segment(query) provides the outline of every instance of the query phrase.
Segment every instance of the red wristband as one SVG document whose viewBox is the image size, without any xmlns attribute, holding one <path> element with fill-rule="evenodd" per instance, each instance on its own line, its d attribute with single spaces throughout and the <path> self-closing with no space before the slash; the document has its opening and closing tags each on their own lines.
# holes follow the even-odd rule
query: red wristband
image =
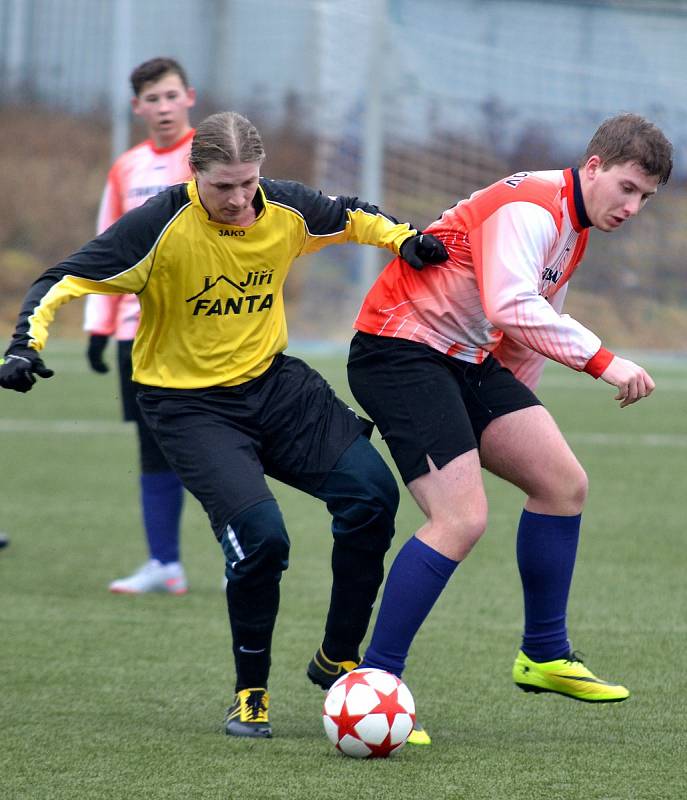
<svg viewBox="0 0 687 800">
<path fill-rule="evenodd" d="M 597 352 L 587 363 L 583 370 L 596 379 L 598 379 L 608 366 L 614 357 L 613 353 L 605 348 L 601 347 Z"/>
</svg>

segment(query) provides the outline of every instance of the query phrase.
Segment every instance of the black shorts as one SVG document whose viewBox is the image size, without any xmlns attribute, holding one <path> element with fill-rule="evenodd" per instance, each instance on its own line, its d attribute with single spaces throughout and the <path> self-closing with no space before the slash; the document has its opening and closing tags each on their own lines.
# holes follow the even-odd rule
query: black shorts
<svg viewBox="0 0 687 800">
<path fill-rule="evenodd" d="M 142 474 L 171 471 L 170 467 L 156 440 L 143 417 L 136 399 L 140 386 L 132 380 L 132 340 L 119 340 L 117 344 L 117 354 L 121 402 L 124 422 L 136 422 L 139 445 L 139 460 Z"/>
<path fill-rule="evenodd" d="M 357 401 L 379 429 L 406 484 L 428 472 L 427 455 L 439 469 L 461 454 L 478 447 L 483 431 L 492 420 L 517 410 L 541 404 L 533 392 L 490 355 L 482 364 L 472 364 L 446 355 L 424 344 L 398 338 L 379 336 L 357 332 L 351 343 L 348 366 L 349 385 Z"/>
<path fill-rule="evenodd" d="M 132 381 L 132 353 L 133 341 L 129 340 L 122 340 L 117 342 L 117 354 L 120 390 L 120 396 L 122 405 L 123 417 L 124 421 L 141 421 L 141 413 L 136 401 L 136 397 L 139 386 Z"/>
<path fill-rule="evenodd" d="M 221 536 L 230 520 L 247 508 L 273 496 L 264 478 L 268 475 L 308 493 L 317 490 L 344 452 L 361 433 L 369 437 L 373 425 L 359 417 L 337 397 L 321 375 L 299 359 L 279 354 L 265 374 L 238 386 L 187 390 L 140 386 L 138 402 L 167 459 L 184 484 L 199 500 L 207 512 L 216 535 Z"/>
</svg>

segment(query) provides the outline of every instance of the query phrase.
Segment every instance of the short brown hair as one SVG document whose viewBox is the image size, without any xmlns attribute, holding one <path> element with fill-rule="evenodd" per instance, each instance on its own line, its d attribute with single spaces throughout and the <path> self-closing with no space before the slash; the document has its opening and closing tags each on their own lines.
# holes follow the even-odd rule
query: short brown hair
<svg viewBox="0 0 687 800">
<path fill-rule="evenodd" d="M 198 171 L 207 170 L 212 162 L 231 163 L 245 163 L 262 162 L 265 158 L 265 152 L 259 132 L 248 119 L 235 112 L 221 112 L 209 116 L 198 125 L 192 143 L 189 164 Z"/>
<path fill-rule="evenodd" d="M 603 169 L 607 169 L 615 165 L 635 161 L 649 176 L 658 176 L 660 185 L 667 183 L 672 169 L 672 145 L 659 128 L 641 116 L 630 113 L 622 113 L 604 121 L 594 134 L 579 165 L 583 167 L 594 154 L 601 159 Z"/>
<path fill-rule="evenodd" d="M 130 76 L 130 82 L 135 96 L 138 97 L 145 84 L 156 81 L 168 74 L 175 74 L 179 76 L 185 88 L 189 87 L 187 75 L 184 69 L 175 59 L 163 57 L 157 57 L 146 61 L 136 67 L 132 72 Z"/>
</svg>

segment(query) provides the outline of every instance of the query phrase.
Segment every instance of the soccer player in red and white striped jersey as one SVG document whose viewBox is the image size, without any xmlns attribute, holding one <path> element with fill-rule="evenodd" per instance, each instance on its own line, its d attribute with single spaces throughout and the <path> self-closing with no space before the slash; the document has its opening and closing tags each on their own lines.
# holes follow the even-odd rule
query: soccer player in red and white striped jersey
<svg viewBox="0 0 687 800">
<path fill-rule="evenodd" d="M 623 701 L 629 693 L 624 687 L 598 680 L 573 653 L 567 636 L 566 611 L 588 478 L 555 423 L 533 392 L 547 358 L 615 385 L 621 408 L 650 395 L 655 383 L 643 368 L 608 351 L 593 332 L 561 311 L 568 282 L 582 260 L 591 227 L 610 233 L 635 216 L 671 173 L 673 148 L 659 129 L 638 115 L 622 114 L 608 120 L 596 131 L 577 169 L 517 173 L 479 191 L 447 211 L 426 230 L 444 243 L 450 257 L 443 263 L 414 271 L 398 257 L 385 268 L 361 305 L 349 360 L 349 380 L 355 397 L 380 430 L 413 497 L 426 516 L 426 522 L 403 547 L 390 571 L 373 637 L 362 665 L 401 673 L 412 639 L 458 563 L 466 557 L 487 526 L 487 503 L 481 473 L 483 467 L 521 489 L 526 499 L 517 534 L 517 556 L 524 591 L 525 623 L 521 648 L 512 671 L 515 682 L 526 691 L 551 691 L 591 702 Z"/>
</svg>

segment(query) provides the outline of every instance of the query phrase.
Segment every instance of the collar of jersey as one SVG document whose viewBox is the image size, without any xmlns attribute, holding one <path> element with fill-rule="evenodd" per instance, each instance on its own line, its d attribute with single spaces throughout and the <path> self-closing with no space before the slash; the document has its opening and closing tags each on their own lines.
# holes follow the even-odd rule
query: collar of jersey
<svg viewBox="0 0 687 800">
<path fill-rule="evenodd" d="M 574 229 L 579 233 L 585 228 L 592 228 L 592 223 L 587 214 L 584 203 L 578 169 L 576 168 L 569 168 L 564 170 L 564 175 L 566 187 L 565 195 L 570 218 L 573 224 Z"/>
<path fill-rule="evenodd" d="M 157 154 L 163 154 L 171 152 L 184 145 L 195 135 L 195 130 L 193 128 L 173 144 L 167 147 L 157 147 L 152 139 L 148 139 L 148 143 L 152 151 Z"/>
</svg>

